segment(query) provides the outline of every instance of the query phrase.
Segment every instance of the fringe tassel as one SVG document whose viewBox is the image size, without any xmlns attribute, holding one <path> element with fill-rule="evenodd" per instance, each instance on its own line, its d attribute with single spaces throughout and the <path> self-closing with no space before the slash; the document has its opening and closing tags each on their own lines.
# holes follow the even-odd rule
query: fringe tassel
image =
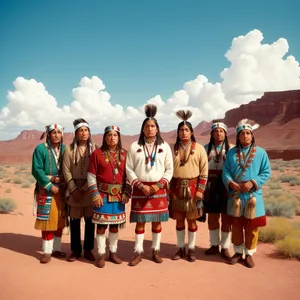
<svg viewBox="0 0 300 300">
<path fill-rule="evenodd" d="M 251 220 L 255 218 L 256 199 L 253 195 L 247 202 L 245 206 L 245 209 L 244 216 L 246 219 L 250 219 Z"/>
<path fill-rule="evenodd" d="M 164 222 L 168 221 L 169 217 L 169 212 L 167 212 L 160 214 L 139 214 L 132 212 L 131 211 L 130 217 L 130 221 L 131 223 L 135 223 L 154 222 Z"/>
<path fill-rule="evenodd" d="M 241 209 L 242 203 L 240 198 L 239 195 L 235 195 L 234 197 L 233 204 L 233 217 L 240 217 L 241 215 Z"/>
<path fill-rule="evenodd" d="M 197 207 L 195 201 L 191 199 L 192 200 L 181 200 L 175 196 L 173 194 L 171 204 L 173 212 L 174 211 L 188 212 L 197 210 Z"/>
</svg>

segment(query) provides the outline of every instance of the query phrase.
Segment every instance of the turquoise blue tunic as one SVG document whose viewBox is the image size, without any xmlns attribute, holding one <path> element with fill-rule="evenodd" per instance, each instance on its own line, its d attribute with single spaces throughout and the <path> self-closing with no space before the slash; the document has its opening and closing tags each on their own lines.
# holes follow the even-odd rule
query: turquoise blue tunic
<svg viewBox="0 0 300 300">
<path fill-rule="evenodd" d="M 262 187 L 271 176 L 271 170 L 268 156 L 265 150 L 257 146 L 256 145 L 255 150 L 252 154 L 249 147 L 240 149 L 242 150 L 245 156 L 245 160 L 241 160 L 241 164 L 239 164 L 239 158 L 236 147 L 233 148 L 228 151 L 223 169 L 222 177 L 224 185 L 225 185 L 228 191 L 229 195 L 227 207 L 227 211 L 228 215 L 233 216 L 233 209 L 234 191 L 229 186 L 230 181 L 243 182 L 251 180 L 254 184 L 253 189 L 249 192 L 240 194 L 239 196 L 242 202 L 242 209 L 241 216 L 244 217 L 245 206 L 248 200 L 253 196 L 256 198 L 255 219 L 250 222 L 257 225 L 252 227 L 264 226 L 264 222 L 260 222 L 259 219 L 265 218 L 265 211 L 262 191 Z"/>
</svg>

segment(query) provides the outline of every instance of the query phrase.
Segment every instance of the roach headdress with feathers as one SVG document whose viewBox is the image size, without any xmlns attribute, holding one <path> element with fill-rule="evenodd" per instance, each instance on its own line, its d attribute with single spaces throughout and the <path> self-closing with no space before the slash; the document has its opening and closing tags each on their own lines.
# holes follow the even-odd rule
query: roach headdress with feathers
<svg viewBox="0 0 300 300">
<path fill-rule="evenodd" d="M 190 118 L 191 118 L 192 114 L 192 112 L 188 110 L 187 111 L 181 110 L 180 110 L 176 112 L 176 116 L 181 119 L 181 120 L 185 122 L 186 121 Z"/>
<path fill-rule="evenodd" d="M 157 112 L 157 107 L 155 105 L 151 104 L 147 104 L 146 106 L 145 104 L 145 113 L 147 118 L 152 119 L 154 118 Z"/>
</svg>

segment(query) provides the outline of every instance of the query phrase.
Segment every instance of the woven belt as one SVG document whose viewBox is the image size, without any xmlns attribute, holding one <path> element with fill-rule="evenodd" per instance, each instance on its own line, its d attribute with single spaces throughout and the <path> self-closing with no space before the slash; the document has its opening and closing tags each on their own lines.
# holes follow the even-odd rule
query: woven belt
<svg viewBox="0 0 300 300">
<path fill-rule="evenodd" d="M 188 186 L 196 183 L 197 185 L 198 179 L 198 178 L 189 179 L 173 178 L 172 177 L 171 184 L 171 185 L 179 187 L 188 187 Z"/>
<path fill-rule="evenodd" d="M 98 186 L 99 191 L 101 191 L 112 195 L 116 195 L 120 193 L 122 189 L 122 185 L 120 184 L 113 184 L 103 183 L 99 183 Z"/>
</svg>

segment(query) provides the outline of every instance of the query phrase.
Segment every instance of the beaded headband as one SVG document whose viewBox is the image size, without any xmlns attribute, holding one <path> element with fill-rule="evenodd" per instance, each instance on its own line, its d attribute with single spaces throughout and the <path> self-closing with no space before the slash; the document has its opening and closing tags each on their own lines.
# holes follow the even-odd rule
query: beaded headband
<svg viewBox="0 0 300 300">
<path fill-rule="evenodd" d="M 108 132 L 109 131 L 114 130 L 120 133 L 120 127 L 116 126 L 107 126 L 104 131 L 104 133 Z"/>
</svg>

